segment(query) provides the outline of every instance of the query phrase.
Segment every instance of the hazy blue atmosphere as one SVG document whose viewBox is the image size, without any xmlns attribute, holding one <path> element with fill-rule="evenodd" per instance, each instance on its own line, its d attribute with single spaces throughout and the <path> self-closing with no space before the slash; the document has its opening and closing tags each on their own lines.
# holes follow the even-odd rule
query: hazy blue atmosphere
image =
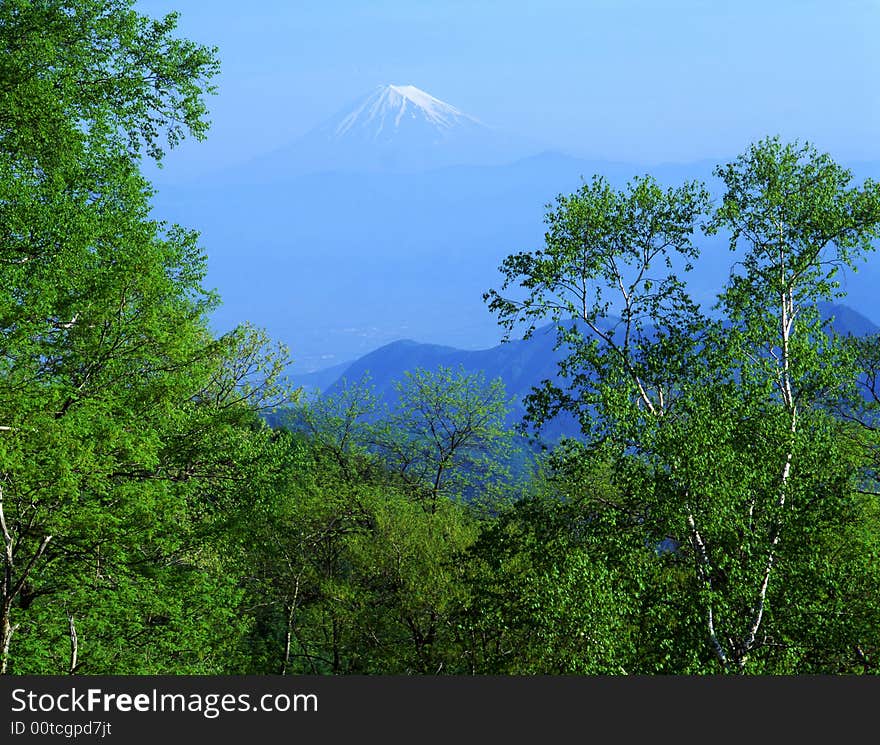
<svg viewBox="0 0 880 745">
<path fill-rule="evenodd" d="M 211 100 L 213 127 L 208 143 L 186 146 L 169 161 L 168 170 L 193 163 L 240 162 L 294 139 L 377 85 L 413 84 L 491 124 L 546 141 L 547 145 L 590 158 L 654 163 L 729 157 L 739 152 L 745 142 L 772 133 L 809 140 L 845 159 L 880 159 L 878 138 L 880 59 L 876 53 L 876 33 L 880 25 L 880 4 L 874 0 L 792 0 L 721 2 L 714 0 L 588 0 L 584 2 L 415 2 L 396 0 L 365 3 L 267 0 L 247 5 L 223 0 L 208 3 L 143 0 L 137 6 L 153 15 L 180 10 L 182 35 L 219 47 L 222 66 L 218 95 Z"/>
<path fill-rule="evenodd" d="M 187 142 L 168 156 L 163 172 L 148 171 L 159 187 L 158 214 L 200 230 L 209 261 L 208 284 L 218 289 L 225 303 L 215 320 L 221 330 L 248 318 L 288 344 L 300 372 L 339 364 L 401 337 L 473 349 L 494 345 L 501 336 L 479 296 L 498 282 L 496 267 L 507 254 L 540 245 L 544 204 L 599 171 L 620 183 L 647 170 L 670 182 L 686 178 L 710 179 L 712 166 L 738 155 L 753 141 L 768 135 L 809 141 L 862 176 L 877 176 L 880 62 L 875 52 L 880 3 L 869 0 L 846 2 L 617 2 L 308 2 L 212 3 L 143 0 L 137 7 L 153 16 L 180 10 L 180 35 L 218 47 L 222 66 L 217 95 L 209 99 L 213 126 L 205 143 Z M 404 175 L 356 159 L 356 144 L 332 154 L 315 147 L 313 133 L 383 85 L 414 86 L 484 124 L 510 144 L 507 161 L 480 162 L 461 150 L 457 159 L 431 162 Z M 707 303 L 730 260 L 717 240 L 706 272 L 693 291 Z M 850 303 L 874 320 L 870 271 L 851 283 Z"/>
</svg>

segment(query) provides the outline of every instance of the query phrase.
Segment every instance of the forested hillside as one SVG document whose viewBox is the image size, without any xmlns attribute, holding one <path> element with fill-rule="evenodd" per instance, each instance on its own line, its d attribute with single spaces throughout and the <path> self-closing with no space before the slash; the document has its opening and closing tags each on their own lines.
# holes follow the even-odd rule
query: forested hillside
<svg viewBox="0 0 880 745">
<path fill-rule="evenodd" d="M 599 176 L 547 207 L 545 246 L 507 256 L 497 277 L 485 277 L 485 304 L 513 340 L 547 328 L 557 350 L 549 373 L 538 358 L 528 370 L 544 375 L 521 408 L 533 433 L 563 414 L 577 425 L 569 436 L 511 470 L 510 394 L 492 370 L 413 366 L 395 380 L 395 407 L 383 410 L 368 383 L 355 381 L 318 400 L 302 396 L 284 380 L 288 352 L 248 323 L 218 337 L 209 319 L 220 298 L 203 286 L 210 251 L 193 227 L 155 219 L 144 167 L 186 138 L 204 138 L 218 52 L 176 36 L 176 16 L 144 18 L 128 0 L 6 0 L 0 6 L 0 524 L 3 550 L 0 607 L 0 672 L 8 674 L 508 674 L 875 673 L 880 669 L 879 338 L 869 326 L 852 335 L 837 333 L 820 305 L 844 300 L 839 273 L 871 261 L 880 231 L 880 184 L 861 181 L 810 144 L 767 137 L 715 171 L 724 196 L 713 203 L 697 181 L 662 187 L 650 175 L 614 187 Z M 700 261 L 705 235 L 729 235 L 734 267 L 710 313 L 689 297 L 684 278 Z M 293 411 L 267 425 L 267 414 L 282 407 Z"/>
</svg>

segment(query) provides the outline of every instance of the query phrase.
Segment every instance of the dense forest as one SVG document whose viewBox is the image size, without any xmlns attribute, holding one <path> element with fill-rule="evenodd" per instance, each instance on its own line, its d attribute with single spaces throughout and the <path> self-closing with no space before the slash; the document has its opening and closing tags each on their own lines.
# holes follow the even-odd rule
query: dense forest
<svg viewBox="0 0 880 745">
<path fill-rule="evenodd" d="M 305 399 L 285 384 L 288 352 L 249 324 L 215 336 L 208 321 L 220 298 L 203 287 L 208 258 L 195 230 L 154 220 L 144 166 L 187 137 L 204 138 L 218 51 L 176 37 L 176 15 L 154 20 L 136 13 L 129 0 L 3 0 L 0 13 L 0 520 L 3 551 L 0 608 L 0 672 L 11 674 L 709 674 L 876 673 L 880 667 L 879 339 L 837 335 L 816 308 L 842 296 L 840 276 L 869 258 L 880 234 L 880 184 L 863 182 L 809 144 L 765 138 L 716 171 L 725 193 L 714 201 L 699 182 L 663 189 L 648 175 L 617 191 L 599 176 L 548 206 L 544 247 L 508 256 L 486 303 L 510 338 L 528 336 L 538 323 L 555 322 L 562 356 L 558 375 L 528 396 L 522 432 L 504 424 L 511 403 L 499 382 L 459 370 L 413 370 L 399 382 L 399 405 L 382 410 L 365 381 L 331 397 Z M 729 235 L 733 268 L 712 309 L 701 309 L 687 294 L 686 273 L 700 258 L 700 235 Z M 577 420 L 581 435 L 537 446 L 543 427 L 561 414 Z"/>
</svg>

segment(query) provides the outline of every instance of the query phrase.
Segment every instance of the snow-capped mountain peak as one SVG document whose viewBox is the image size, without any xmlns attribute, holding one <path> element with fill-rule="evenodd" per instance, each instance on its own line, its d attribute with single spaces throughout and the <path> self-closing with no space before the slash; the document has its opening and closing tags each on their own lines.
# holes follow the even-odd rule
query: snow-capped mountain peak
<svg viewBox="0 0 880 745">
<path fill-rule="evenodd" d="M 362 134 L 370 133 L 376 139 L 392 136 L 403 127 L 413 124 L 428 125 L 440 131 L 453 129 L 458 126 L 480 125 L 479 121 L 451 105 L 412 85 L 381 85 L 338 120 L 332 132 L 333 138 L 340 138 L 358 131 Z"/>
<path fill-rule="evenodd" d="M 359 100 L 330 117 L 287 147 L 265 156 L 259 170 L 261 181 L 285 179 L 297 174 L 338 171 L 363 172 L 410 173 L 461 165 L 490 165 L 507 163 L 536 151 L 531 143 L 494 127 L 487 126 L 475 117 L 413 85 L 384 85 L 376 88 Z"/>
</svg>

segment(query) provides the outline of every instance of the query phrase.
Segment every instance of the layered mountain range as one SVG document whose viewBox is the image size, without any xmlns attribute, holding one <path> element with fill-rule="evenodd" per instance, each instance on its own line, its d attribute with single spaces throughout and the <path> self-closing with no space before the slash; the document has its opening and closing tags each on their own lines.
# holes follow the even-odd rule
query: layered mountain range
<svg viewBox="0 0 880 745">
<path fill-rule="evenodd" d="M 546 205 L 599 173 L 616 186 L 648 172 L 667 185 L 698 178 L 715 190 L 712 161 L 647 167 L 636 164 L 590 161 L 546 150 L 525 139 L 481 123 L 479 119 L 412 85 L 388 85 L 375 89 L 288 146 L 248 164 L 193 183 L 161 186 L 154 200 L 158 217 L 199 229 L 209 261 L 207 284 L 219 291 L 224 303 L 212 319 L 218 332 L 248 319 L 291 347 L 294 373 L 307 373 L 348 363 L 397 339 L 416 339 L 466 350 L 488 349 L 500 341 L 499 329 L 482 301 L 482 293 L 500 283 L 499 264 L 508 254 L 542 247 Z M 688 283 L 693 297 L 710 306 L 733 261 L 724 236 L 696 237 L 704 252 Z M 848 304 L 869 317 L 874 314 L 875 288 L 880 282 L 880 268 L 869 264 L 858 274 L 845 276 Z M 849 164 L 858 179 L 880 176 L 880 163 Z"/>
</svg>

